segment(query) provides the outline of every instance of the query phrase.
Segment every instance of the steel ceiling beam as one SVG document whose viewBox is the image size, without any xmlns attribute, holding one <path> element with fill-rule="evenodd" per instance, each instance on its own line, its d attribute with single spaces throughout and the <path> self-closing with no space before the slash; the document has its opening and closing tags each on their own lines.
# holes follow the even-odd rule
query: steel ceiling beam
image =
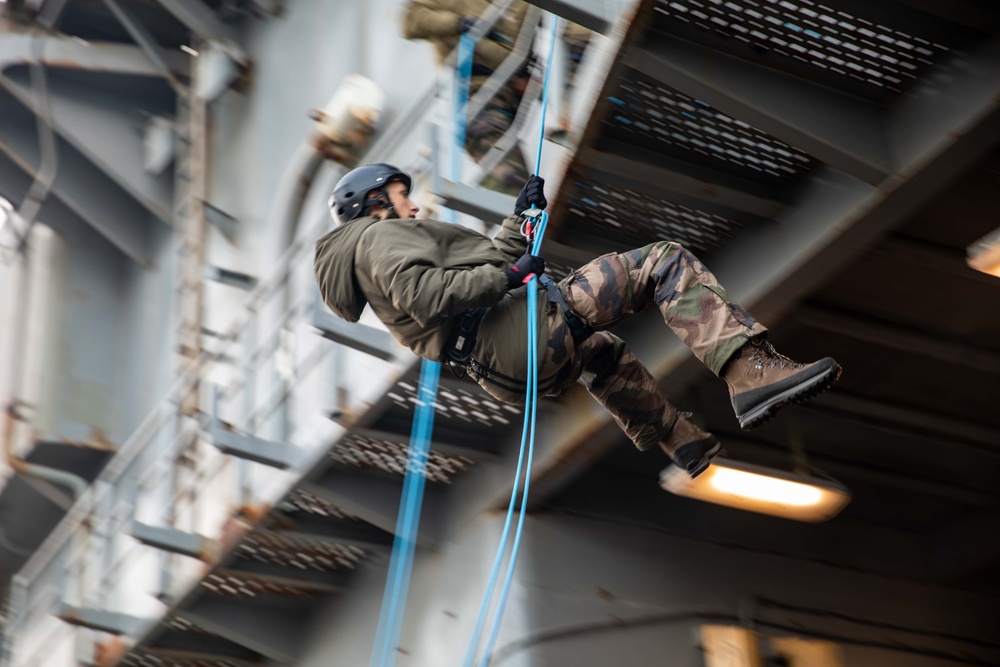
<svg viewBox="0 0 1000 667">
<path fill-rule="evenodd" d="M 986 349 L 978 349 L 967 344 L 949 342 L 946 337 L 932 335 L 923 331 L 893 324 L 880 322 L 868 316 L 857 316 L 814 307 L 805 307 L 795 310 L 793 317 L 795 321 L 803 325 L 897 350 L 915 354 L 952 364 L 964 366 L 992 374 L 1000 375 L 1000 354 Z"/>
<path fill-rule="evenodd" d="M 333 545 L 351 546 L 375 553 L 381 553 L 389 551 L 392 545 L 392 534 L 364 522 L 358 521 L 354 527 L 341 526 L 334 530 L 318 527 L 316 532 L 307 531 L 300 528 L 291 530 L 278 529 L 274 532 L 292 539 L 316 540 Z"/>
<path fill-rule="evenodd" d="M 0 76 L 10 67 L 35 62 L 50 68 L 74 69 L 123 75 L 154 77 L 162 77 L 162 72 L 139 47 L 125 44 L 98 42 L 82 43 L 67 36 L 55 36 L 14 28 L 8 23 L 1 23 L 0 28 Z M 181 54 L 166 54 L 165 61 L 173 71 L 183 71 L 185 59 Z"/>
<path fill-rule="evenodd" d="M 824 393 L 805 406 L 805 409 L 830 409 L 859 416 L 876 423 L 880 422 L 895 426 L 903 426 L 908 428 L 931 433 L 938 437 L 944 436 L 952 441 L 961 440 L 970 443 L 983 452 L 990 453 L 996 458 L 1000 458 L 1000 429 L 968 420 L 933 413 L 921 407 L 911 407 L 879 401 L 838 391 Z"/>
<path fill-rule="evenodd" d="M 602 34 L 607 34 L 611 29 L 619 13 L 628 6 L 636 3 L 626 0 L 526 0 L 531 4 L 571 22 Z"/>
<path fill-rule="evenodd" d="M 937 575 L 946 583 L 953 584 L 988 568 L 994 568 L 1000 557 L 1000 542 L 996 539 L 1000 526 L 1000 514 L 995 510 L 984 511 L 966 517 L 952 525 L 939 530 L 928 536 L 928 544 L 933 566 Z"/>
<path fill-rule="evenodd" d="M 49 85 L 51 105 L 48 113 L 53 131 L 61 138 L 84 156 L 160 221 L 171 225 L 171 200 L 172 184 L 168 175 L 156 176 L 148 174 L 143 167 L 144 152 L 141 135 L 134 130 L 141 118 L 140 109 L 155 114 L 166 110 L 143 100 L 140 96 L 123 93 L 117 96 L 79 82 L 50 77 Z M 0 86 L 42 122 L 46 115 L 39 101 L 35 99 L 27 82 L 0 76 Z"/>
<path fill-rule="evenodd" d="M 117 0 L 104 0 L 104 3 L 133 39 L 142 49 L 151 62 L 158 68 L 174 89 L 181 92 L 183 87 L 176 78 L 175 73 L 169 62 L 167 53 L 162 49 L 150 32 L 133 13 Z"/>
<path fill-rule="evenodd" d="M 353 546 L 376 552 L 391 549 L 394 534 L 360 520 L 340 519 L 310 515 L 291 517 L 283 513 L 276 513 L 268 520 L 269 530 L 291 537 L 309 537 L 326 541 L 332 543 Z"/>
<path fill-rule="evenodd" d="M 60 157 L 60 172 L 37 217 L 57 230 L 64 232 L 81 227 L 91 227 L 129 258 L 143 266 L 151 267 L 149 230 L 144 216 L 138 220 L 127 220 L 114 213 L 115 205 L 109 201 L 93 203 L 100 196 L 86 191 L 86 185 L 75 179 L 74 175 L 79 168 L 94 169 L 71 159 L 65 160 L 61 152 Z M 25 158 L 12 146 L 6 142 L 4 138 L 12 138 L 17 142 L 30 141 L 34 133 L 18 136 L 19 126 L 15 123 L 8 124 L 5 118 L 5 123 L 0 124 L 0 178 L 7 188 L 26 179 L 34 179 L 38 172 L 37 161 L 33 162 Z"/>
<path fill-rule="evenodd" d="M 252 600 L 231 600 L 217 597 L 203 596 L 188 608 L 184 609 L 181 615 L 202 629 L 282 664 L 294 664 L 305 644 L 307 628 L 302 613 Z"/>
<path fill-rule="evenodd" d="M 924 268 L 996 287 L 998 278 L 970 268 L 966 262 L 966 251 L 962 249 L 954 249 L 915 239 L 898 236 L 890 236 L 877 245 L 870 249 L 871 253 L 912 264 Z"/>
<path fill-rule="evenodd" d="M 346 470 L 329 467 L 322 475 L 302 487 L 309 492 L 333 503 L 344 511 L 361 519 L 389 533 L 395 532 L 404 478 L 355 470 Z M 434 546 L 442 540 L 440 517 L 445 498 L 440 490 L 430 483 L 426 486 L 417 540 L 419 546 Z"/>
<path fill-rule="evenodd" d="M 201 39 L 208 41 L 224 41 L 232 43 L 237 43 L 237 31 L 231 26 L 222 22 L 218 17 L 215 12 L 199 0 L 158 0 L 159 4 Z"/>
<path fill-rule="evenodd" d="M 235 664 L 243 664 L 242 661 L 250 661 L 254 665 L 260 666 L 260 655 L 221 637 L 204 632 L 187 631 L 171 626 L 161 634 L 154 645 L 144 646 L 135 653 L 142 654 L 147 653 L 166 658 L 197 660 L 222 660 L 231 661 Z"/>
<path fill-rule="evenodd" d="M 141 664 L 146 663 L 176 665 L 203 664 L 209 664 L 217 663 L 224 664 L 228 667 L 262 667 L 259 659 L 255 657 L 246 658 L 234 657 L 228 654 L 214 653 L 202 650 L 188 650 L 159 647 L 144 647 L 140 650 L 130 653 L 139 659 Z"/>
<path fill-rule="evenodd" d="M 632 50 L 624 59 L 627 65 L 760 130 L 870 184 L 879 184 L 893 171 L 888 140 L 884 130 L 882 113 L 876 105 L 818 84 L 675 37 L 670 39 L 649 40 L 640 47 Z"/>
<path fill-rule="evenodd" d="M 775 218 L 786 212 L 789 205 L 776 199 L 754 192 L 754 187 L 748 183 L 742 190 L 723 183 L 727 180 L 722 174 L 700 175 L 697 168 L 692 169 L 678 161 L 670 167 L 651 164 L 643 159 L 645 152 L 620 143 L 604 141 L 601 147 L 605 150 L 590 148 L 582 149 L 577 159 L 579 164 L 586 167 L 594 180 L 618 185 L 726 217 L 733 217 L 736 212 L 766 218 Z M 660 157 L 659 162 L 667 162 Z"/>
<path fill-rule="evenodd" d="M 994 32 L 1000 32 L 1000 13 L 993 9 L 962 0 L 893 0 L 898 4 L 917 10 L 948 21 L 979 30 Z"/>
</svg>

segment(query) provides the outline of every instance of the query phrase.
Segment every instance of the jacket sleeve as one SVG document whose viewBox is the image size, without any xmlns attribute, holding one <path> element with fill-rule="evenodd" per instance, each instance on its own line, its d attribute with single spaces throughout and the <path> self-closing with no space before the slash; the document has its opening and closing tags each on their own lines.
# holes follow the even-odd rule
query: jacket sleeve
<svg viewBox="0 0 1000 667">
<path fill-rule="evenodd" d="M 454 317 L 472 308 L 491 306 L 499 301 L 507 292 L 507 280 L 503 270 L 498 267 L 487 264 L 468 269 L 460 268 L 447 269 L 424 264 L 412 264 L 389 276 L 374 275 L 376 281 L 388 296 L 394 308 L 406 314 L 423 327 L 435 320 Z"/>
<path fill-rule="evenodd" d="M 520 231 L 521 217 L 512 214 L 503 221 L 501 229 L 493 239 L 493 245 L 502 255 L 512 265 L 528 251 L 527 241 Z"/>
<path fill-rule="evenodd" d="M 435 8 L 433 0 L 410 0 L 405 9 L 403 24 L 403 36 L 407 39 L 427 39 L 458 35 L 461 31 L 461 16 L 449 9 Z"/>
</svg>

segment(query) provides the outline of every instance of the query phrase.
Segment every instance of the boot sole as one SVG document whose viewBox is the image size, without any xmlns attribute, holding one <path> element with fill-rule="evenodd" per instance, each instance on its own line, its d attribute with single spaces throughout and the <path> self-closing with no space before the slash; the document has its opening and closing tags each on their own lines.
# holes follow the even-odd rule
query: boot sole
<svg viewBox="0 0 1000 667">
<path fill-rule="evenodd" d="M 672 459 L 675 465 L 681 469 L 686 471 L 692 479 L 706 470 L 710 465 L 712 460 L 722 452 L 722 442 L 713 436 L 709 436 L 714 440 L 714 444 L 708 449 L 702 452 L 696 463 L 687 460 L 683 453 L 684 448 L 680 451 L 676 452 Z M 683 447 L 696 447 L 699 443 L 692 443 L 689 445 Z"/>
<path fill-rule="evenodd" d="M 720 454 L 722 450 L 722 446 L 721 442 L 717 442 L 717 444 L 704 454 L 703 458 L 693 470 L 688 470 L 689 476 L 693 479 L 705 471 L 711 464 L 712 460 Z"/>
<path fill-rule="evenodd" d="M 827 389 L 839 379 L 842 369 L 838 364 L 834 363 L 831 368 L 770 398 L 747 412 L 737 415 L 741 429 L 746 430 L 751 430 L 763 424 L 774 417 L 779 409 L 790 403 L 803 403 L 815 397 Z"/>
</svg>

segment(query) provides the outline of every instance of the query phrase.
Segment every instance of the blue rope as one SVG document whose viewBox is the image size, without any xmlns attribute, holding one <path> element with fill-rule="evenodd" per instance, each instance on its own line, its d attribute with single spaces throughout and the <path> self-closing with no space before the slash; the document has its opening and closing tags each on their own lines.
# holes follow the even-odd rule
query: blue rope
<svg viewBox="0 0 1000 667">
<path fill-rule="evenodd" d="M 406 601 L 413 564 L 420 513 L 426 479 L 424 475 L 430 445 L 441 366 L 437 363 L 425 359 L 421 365 L 420 379 L 418 385 L 418 401 L 411 433 L 408 457 L 389 568 L 370 666 L 375 667 L 392 667 L 395 663 L 403 622 Z M 455 132 L 449 167 L 451 179 L 458 181 L 461 175 L 461 148 L 465 142 L 468 95 L 475 41 L 467 32 L 462 37 L 459 44 L 457 69 L 458 77 L 455 94 Z M 454 211 L 450 215 L 454 223 Z"/>
<path fill-rule="evenodd" d="M 455 117 L 454 140 L 449 161 L 450 176 L 453 181 L 461 180 L 461 158 L 465 141 L 467 128 L 467 110 L 475 44 L 475 40 L 470 33 L 466 32 L 461 37 L 459 43 L 456 68 L 458 76 L 456 84 L 454 109 Z"/>
<path fill-rule="evenodd" d="M 371 663 L 371 667 L 390 667 L 395 664 L 396 654 L 395 648 L 399 643 L 416 541 L 422 497 L 426 479 L 423 473 L 426 469 L 435 412 L 434 405 L 437 393 L 440 374 L 440 364 L 426 360 L 422 362 L 417 395 L 418 400 L 411 434 L 409 451 L 388 576 L 382 604 Z"/>
<path fill-rule="evenodd" d="M 538 372 L 537 309 L 538 278 L 532 275 L 528 283 L 527 299 L 528 317 L 527 335 L 528 339 L 528 376 L 525 409 L 525 419 L 516 473 L 511 497 L 500 543 L 471 639 L 463 663 L 464 667 L 471 667 L 474 654 L 478 647 L 482 630 L 495 587 L 500 565 L 506 548 L 510 524 L 516 503 L 516 498 L 527 442 L 527 458 L 524 466 L 525 476 L 517 527 L 504 581 L 490 633 L 479 667 L 488 667 L 499 632 L 512 581 L 520 546 L 530 489 L 530 473 L 533 461 L 537 407 Z M 558 20 L 553 16 L 549 49 L 543 84 L 542 109 L 535 168 L 535 173 L 539 173 L 548 99 L 549 77 L 557 32 Z M 548 218 L 546 213 L 542 212 L 539 217 L 531 252 L 537 255 L 540 251 Z"/>
</svg>

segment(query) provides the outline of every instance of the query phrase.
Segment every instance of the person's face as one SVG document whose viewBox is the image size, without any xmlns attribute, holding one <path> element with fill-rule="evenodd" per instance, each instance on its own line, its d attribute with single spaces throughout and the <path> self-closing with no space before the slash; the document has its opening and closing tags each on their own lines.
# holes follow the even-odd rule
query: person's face
<svg viewBox="0 0 1000 667">
<path fill-rule="evenodd" d="M 415 218 L 420 209 L 410 198 L 410 194 L 408 189 L 404 183 L 398 182 L 390 182 L 386 187 L 386 194 L 393 206 L 397 218 L 404 219 L 411 219 Z M 380 216 L 384 219 L 388 212 L 383 211 Z"/>
</svg>

